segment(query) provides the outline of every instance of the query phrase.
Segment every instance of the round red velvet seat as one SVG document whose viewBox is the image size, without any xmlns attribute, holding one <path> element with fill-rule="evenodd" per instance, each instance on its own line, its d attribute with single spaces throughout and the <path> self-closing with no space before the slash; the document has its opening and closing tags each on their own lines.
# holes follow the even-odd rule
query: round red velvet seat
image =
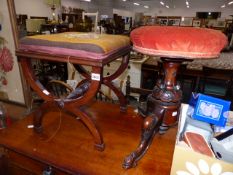
<svg viewBox="0 0 233 175">
<path fill-rule="evenodd" d="M 131 39 L 133 43 L 133 48 L 137 51 L 144 54 L 173 58 L 185 58 L 189 59 L 202 58 L 215 58 L 219 56 L 221 50 L 226 46 L 227 42 L 227 37 L 221 32 L 216 30 L 203 28 L 186 27 L 166 26 L 143 26 L 145 27 L 140 27 L 136 29 L 131 32 Z"/>
</svg>

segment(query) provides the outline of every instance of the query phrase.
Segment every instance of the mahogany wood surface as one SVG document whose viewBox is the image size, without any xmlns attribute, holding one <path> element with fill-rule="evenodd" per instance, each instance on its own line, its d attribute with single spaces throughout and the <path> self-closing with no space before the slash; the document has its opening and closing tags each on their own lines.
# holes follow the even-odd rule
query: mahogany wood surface
<svg viewBox="0 0 233 175">
<path fill-rule="evenodd" d="M 110 175 L 152 175 L 150 174 L 166 175 L 170 174 L 170 170 L 172 159 L 177 128 L 170 128 L 165 135 L 156 135 L 150 148 L 147 153 L 142 159 L 136 167 L 126 170 L 122 168 L 123 158 L 136 147 L 140 138 L 141 128 L 143 120 L 135 113 L 133 108 L 128 108 L 127 112 L 123 113 L 119 111 L 119 105 L 100 102 L 94 102 L 84 110 L 90 114 L 97 126 L 102 133 L 106 147 L 103 153 L 93 149 L 93 139 L 90 133 L 81 122 L 81 121 L 60 111 L 52 111 L 46 114 L 44 118 L 44 129 L 42 134 L 36 134 L 33 130 L 26 127 L 34 122 L 31 114 L 24 119 L 15 123 L 8 128 L 0 131 L 0 144 L 7 149 L 25 157 L 20 159 L 29 158 L 43 164 L 49 165 L 61 171 L 73 174 Z M 31 162 L 22 161 L 22 166 L 33 166 Z M 14 159 L 13 153 L 12 152 L 10 158 Z"/>
</svg>

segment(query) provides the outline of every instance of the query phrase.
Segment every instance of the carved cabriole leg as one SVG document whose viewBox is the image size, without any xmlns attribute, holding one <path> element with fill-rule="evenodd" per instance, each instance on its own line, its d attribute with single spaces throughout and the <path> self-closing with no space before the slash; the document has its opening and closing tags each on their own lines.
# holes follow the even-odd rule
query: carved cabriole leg
<svg viewBox="0 0 233 175">
<path fill-rule="evenodd" d="M 141 159 L 148 149 L 153 139 L 154 134 L 158 131 L 159 127 L 162 122 L 162 118 L 164 111 L 164 109 L 159 106 L 158 105 L 154 112 L 150 114 L 143 120 L 142 130 L 141 139 L 139 144 L 135 151 L 134 151 L 124 159 L 123 165 L 123 168 L 128 169 L 136 166 L 138 161 Z"/>
<path fill-rule="evenodd" d="M 166 58 L 162 58 L 164 68 L 165 72 L 165 76 L 163 80 L 157 82 L 153 90 L 152 94 L 148 96 L 147 103 L 147 108 L 145 112 L 147 116 L 144 120 L 142 131 L 141 140 L 138 146 L 135 151 L 133 151 L 130 155 L 126 157 L 123 164 L 123 168 L 127 169 L 136 166 L 137 163 L 142 157 L 145 154 L 151 143 L 155 134 L 157 133 L 161 126 L 165 125 L 166 126 L 171 126 L 175 124 L 179 113 L 180 103 L 182 97 L 182 93 L 180 87 L 176 81 L 176 77 L 179 66 L 183 59 L 171 60 Z M 159 131 L 161 132 L 165 130 Z"/>
<path fill-rule="evenodd" d="M 113 83 L 113 80 L 117 78 L 118 76 L 119 78 L 119 75 L 123 73 L 123 71 L 127 68 L 129 60 L 129 55 L 125 55 L 122 59 L 122 62 L 119 68 L 111 75 L 107 77 L 104 77 L 103 80 L 103 84 L 104 84 L 110 88 L 115 93 L 119 100 L 120 104 L 120 108 L 121 112 L 125 112 L 127 109 L 127 100 L 125 96 L 122 92 L 121 89 L 117 88 Z"/>
<path fill-rule="evenodd" d="M 177 109 L 176 106 L 165 106 L 161 105 L 159 100 L 153 99 L 153 103 L 155 104 L 154 112 L 153 110 L 152 113 L 148 114 L 146 118 L 144 119 L 142 129 L 141 139 L 139 144 L 135 151 L 134 151 L 124 159 L 123 166 L 123 168 L 128 169 L 136 166 L 138 161 L 142 158 L 148 149 L 150 145 L 153 140 L 154 136 L 159 130 L 164 118 L 164 116 L 168 116 L 171 112 Z"/>
</svg>

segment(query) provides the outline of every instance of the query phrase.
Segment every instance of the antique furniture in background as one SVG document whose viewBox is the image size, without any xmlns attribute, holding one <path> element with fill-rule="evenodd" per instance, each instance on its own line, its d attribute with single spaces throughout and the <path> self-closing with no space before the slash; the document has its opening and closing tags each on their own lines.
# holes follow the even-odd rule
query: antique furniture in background
<svg viewBox="0 0 233 175">
<path fill-rule="evenodd" d="M 182 17 L 181 19 L 180 26 L 187 26 L 185 27 L 189 26 L 193 26 L 193 17 Z"/>
<path fill-rule="evenodd" d="M 131 38 L 134 45 L 133 49 L 141 53 L 156 56 L 160 56 L 163 64 L 164 72 L 164 76 L 162 80 L 158 80 L 153 90 L 152 94 L 148 96 L 147 103 L 147 107 L 145 111 L 141 111 L 146 117 L 142 126 L 141 140 L 136 150 L 126 157 L 122 166 L 127 169 L 136 166 L 138 160 L 140 160 L 147 150 L 153 139 L 153 137 L 159 130 L 162 135 L 170 127 L 176 124 L 181 103 L 182 93 L 180 85 L 177 82 L 177 72 L 182 62 L 186 61 L 190 61 L 194 59 L 206 59 L 215 58 L 219 56 L 221 50 L 227 43 L 227 39 L 225 35 L 218 31 L 208 29 L 188 27 L 177 27 L 155 26 L 145 26 L 134 30 L 131 34 Z"/>
<path fill-rule="evenodd" d="M 126 87 L 126 97 L 128 101 L 129 105 L 131 105 L 135 107 L 139 106 L 138 108 L 142 107 L 141 106 L 140 104 L 144 103 L 145 102 L 148 95 L 152 93 L 152 90 L 151 90 L 147 88 L 138 88 L 134 86 L 131 85 L 131 80 L 130 76 L 127 76 Z M 136 96 L 134 95 L 137 94 Z"/>
<path fill-rule="evenodd" d="M 82 18 L 82 12 L 85 10 L 80 9 L 74 13 L 64 13 L 63 11 L 62 16 L 62 21 L 64 21 L 66 23 L 74 23 L 72 24 L 76 23 L 76 22 L 81 20 Z"/>
<path fill-rule="evenodd" d="M 230 52 L 221 52 L 220 57 L 216 59 L 206 60 L 194 60 L 191 62 L 186 62 L 182 63 L 181 69 L 178 73 L 178 81 L 181 81 L 181 86 L 183 83 L 183 99 L 182 101 L 187 104 L 191 95 L 191 92 L 203 92 L 201 90 L 203 86 L 204 80 L 203 82 L 204 76 L 203 67 L 207 67 L 212 68 L 219 70 L 219 69 L 224 71 L 223 72 L 219 74 L 225 73 L 227 74 L 223 76 L 225 77 L 229 77 L 228 71 L 229 72 L 233 70 L 232 53 Z M 142 81 L 141 88 L 152 89 L 156 83 L 160 69 L 160 62 L 161 62 L 159 57 L 150 57 L 142 66 Z M 227 86 L 222 86 L 219 90 L 221 89 L 221 91 L 226 91 Z M 182 70 L 183 65 L 186 65 L 186 70 Z M 219 76 L 216 77 L 216 78 L 217 82 Z M 183 82 L 181 77 L 184 77 Z M 231 98 L 232 99 L 230 95 L 229 98 Z M 220 80 L 221 82 L 221 77 Z"/>
<path fill-rule="evenodd" d="M 233 70 L 221 69 L 208 67 L 204 66 L 203 69 L 203 81 L 202 85 L 200 89 L 200 92 L 204 94 L 227 100 L 231 100 L 233 89 L 232 91 L 233 79 Z"/>
<path fill-rule="evenodd" d="M 84 22 L 86 17 L 87 17 L 91 18 L 89 17 L 94 17 L 95 19 L 94 18 L 94 24 L 93 23 L 90 25 L 94 25 L 93 26 L 90 26 L 94 29 L 90 31 L 96 32 L 97 31 L 98 21 L 98 17 L 99 13 L 98 12 L 94 13 L 88 13 L 83 11 L 82 14 L 82 19 Z"/>
<path fill-rule="evenodd" d="M 67 32 L 69 31 L 69 27 L 68 24 L 41 24 L 41 31 L 40 29 L 41 33 L 42 33 L 46 31 L 48 31 L 53 34 L 54 33 L 58 33 Z"/>
</svg>

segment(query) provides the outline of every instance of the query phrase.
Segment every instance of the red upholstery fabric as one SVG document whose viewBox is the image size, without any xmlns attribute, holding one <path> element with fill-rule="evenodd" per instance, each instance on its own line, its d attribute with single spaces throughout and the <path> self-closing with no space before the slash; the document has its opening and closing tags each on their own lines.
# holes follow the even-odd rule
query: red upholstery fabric
<svg viewBox="0 0 233 175">
<path fill-rule="evenodd" d="M 192 59 L 199 58 L 215 58 L 219 56 L 221 50 L 226 46 L 227 42 L 227 37 L 221 32 L 216 30 L 203 28 L 186 27 L 168 26 L 145 26 L 136 29 L 131 32 L 131 39 L 133 43 L 133 48 L 137 51 L 145 54 L 164 57 L 179 58 L 188 58 Z"/>
</svg>

